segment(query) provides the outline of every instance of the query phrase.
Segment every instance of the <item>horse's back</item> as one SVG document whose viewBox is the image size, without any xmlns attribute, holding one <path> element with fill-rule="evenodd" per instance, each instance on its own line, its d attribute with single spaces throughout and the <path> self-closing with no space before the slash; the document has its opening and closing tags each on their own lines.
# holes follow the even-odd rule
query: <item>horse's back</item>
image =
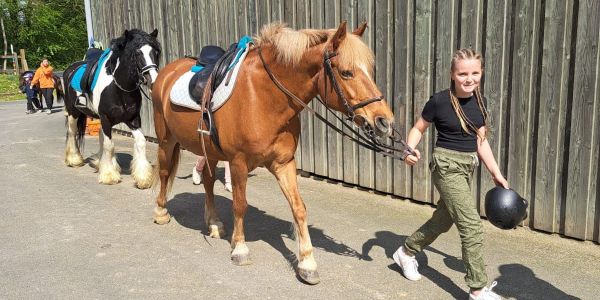
<svg viewBox="0 0 600 300">
<path fill-rule="evenodd" d="M 194 59 L 185 57 L 176 60 L 168 64 L 163 68 L 159 72 L 156 80 L 152 88 L 153 102 L 162 104 L 158 106 L 163 106 L 163 103 L 169 102 L 169 95 L 172 87 L 178 78 L 186 72 L 189 71 L 196 61 Z"/>
</svg>

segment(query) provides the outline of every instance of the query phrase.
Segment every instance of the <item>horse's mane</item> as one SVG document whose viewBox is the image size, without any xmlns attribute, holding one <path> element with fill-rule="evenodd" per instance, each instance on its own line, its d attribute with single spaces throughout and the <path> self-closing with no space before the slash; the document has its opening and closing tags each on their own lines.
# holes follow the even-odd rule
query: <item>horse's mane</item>
<svg viewBox="0 0 600 300">
<path fill-rule="evenodd" d="M 123 63 L 123 61 L 134 61 L 135 50 L 146 44 L 149 45 L 160 53 L 161 49 L 160 43 L 151 35 L 139 29 L 132 29 L 130 30 L 126 30 L 121 37 L 111 40 L 110 47 L 113 53 L 108 60 L 106 66 L 108 74 L 112 74 L 116 68 L 117 60 Z M 130 76 L 136 77 L 137 75 L 136 70 L 130 67 Z"/>
<path fill-rule="evenodd" d="M 294 65 L 299 63 L 305 51 L 311 47 L 327 42 L 335 33 L 336 29 L 309 29 L 293 30 L 285 24 L 276 22 L 263 26 L 258 35 L 254 37 L 254 42 L 256 46 L 261 46 L 272 45 L 275 49 L 278 61 L 283 64 L 290 65 Z M 338 48 L 338 61 L 340 69 L 349 70 L 354 70 L 363 64 L 369 73 L 372 73 L 374 58 L 373 52 L 358 36 L 348 33 Z"/>
</svg>

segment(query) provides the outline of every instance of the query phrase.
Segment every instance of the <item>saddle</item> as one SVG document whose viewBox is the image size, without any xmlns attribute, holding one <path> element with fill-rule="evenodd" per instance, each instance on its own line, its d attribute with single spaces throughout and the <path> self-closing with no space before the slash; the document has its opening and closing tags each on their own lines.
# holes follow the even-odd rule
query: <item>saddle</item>
<svg viewBox="0 0 600 300">
<path fill-rule="evenodd" d="M 196 64 L 193 69 L 199 70 L 191 79 L 189 85 L 189 92 L 192 98 L 200 105 L 208 80 L 212 77 L 210 89 L 212 94 L 225 78 L 230 65 L 235 58 L 237 53 L 237 43 L 230 44 L 230 46 L 226 52 L 220 47 L 212 45 L 206 46 L 202 48 Z"/>
</svg>

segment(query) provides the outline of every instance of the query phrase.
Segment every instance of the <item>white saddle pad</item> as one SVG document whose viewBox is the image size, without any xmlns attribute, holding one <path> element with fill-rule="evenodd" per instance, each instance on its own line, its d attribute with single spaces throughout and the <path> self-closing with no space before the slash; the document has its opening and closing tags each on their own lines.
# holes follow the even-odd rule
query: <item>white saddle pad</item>
<svg viewBox="0 0 600 300">
<path fill-rule="evenodd" d="M 242 54 L 234 67 L 229 72 L 214 92 L 210 104 L 211 111 L 214 112 L 220 108 L 230 97 L 236 82 L 238 73 L 249 50 L 248 46 Z M 191 97 L 189 93 L 189 83 L 195 72 L 188 71 L 179 78 L 177 80 L 173 86 L 170 93 L 170 101 L 174 104 L 195 110 L 200 111 L 200 105 L 195 102 Z M 231 74 L 231 77 L 229 81 L 227 79 Z"/>
</svg>

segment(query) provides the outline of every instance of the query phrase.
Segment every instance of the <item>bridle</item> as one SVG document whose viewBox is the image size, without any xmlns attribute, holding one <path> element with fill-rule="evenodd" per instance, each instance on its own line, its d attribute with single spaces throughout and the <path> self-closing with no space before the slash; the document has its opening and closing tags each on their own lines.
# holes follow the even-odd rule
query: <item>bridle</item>
<svg viewBox="0 0 600 300">
<path fill-rule="evenodd" d="M 138 78 L 136 85 L 133 89 L 126 89 L 121 86 L 117 81 L 116 77 L 114 76 L 113 75 L 113 80 L 116 86 L 122 91 L 126 93 L 134 92 L 135 91 L 139 89 L 145 97 L 149 100 L 151 100 L 151 98 L 139 87 L 143 84 L 147 84 L 147 80 L 145 79 L 144 75 L 152 70 L 154 70 L 158 72 L 158 65 L 153 63 L 140 67 L 139 63 L 137 63 L 137 58 L 136 61 L 136 67 Z"/>
<path fill-rule="evenodd" d="M 394 148 L 383 143 L 375 133 L 372 127 L 364 120 L 363 125 L 359 127 L 362 131 L 362 133 L 358 131 L 343 120 L 327 105 L 327 99 L 324 101 L 318 97 L 317 98 L 334 117 L 341 121 L 343 127 L 356 136 L 355 137 L 345 131 L 332 123 L 323 116 L 310 107 L 285 87 L 274 75 L 264 59 L 262 52 L 262 48 L 258 46 L 258 54 L 268 75 L 278 88 L 298 104 L 315 116 L 332 129 L 362 146 L 391 158 L 403 160 L 409 155 L 415 155 L 414 149 L 408 146 L 397 129 L 393 128 L 394 134 L 388 138 L 401 145 L 400 149 Z M 355 111 L 372 103 L 383 100 L 383 95 L 378 96 L 363 100 L 354 105 L 350 105 L 337 80 L 334 74 L 331 59 L 338 54 L 334 51 L 325 51 L 323 59 L 323 64 L 325 72 L 325 94 L 327 91 L 327 79 L 329 79 L 335 91 L 346 110 L 347 120 L 356 125 L 355 119 L 362 116 L 356 115 Z M 400 154 L 395 153 L 400 152 Z"/>
</svg>

